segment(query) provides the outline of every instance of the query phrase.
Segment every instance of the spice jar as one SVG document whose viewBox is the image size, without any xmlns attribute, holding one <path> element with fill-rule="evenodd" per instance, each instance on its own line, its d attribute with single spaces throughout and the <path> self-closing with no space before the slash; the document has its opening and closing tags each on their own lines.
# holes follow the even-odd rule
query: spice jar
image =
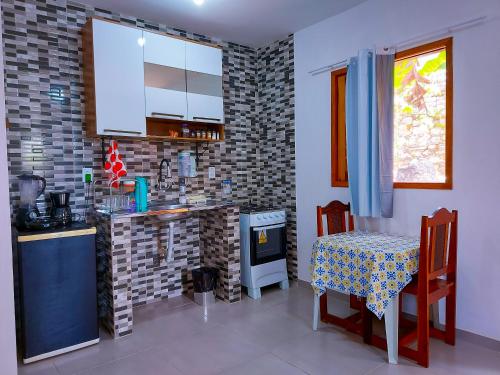
<svg viewBox="0 0 500 375">
<path fill-rule="evenodd" d="M 190 132 L 187 124 L 182 124 L 181 127 L 181 137 L 185 138 L 189 138 L 189 136 Z"/>
</svg>

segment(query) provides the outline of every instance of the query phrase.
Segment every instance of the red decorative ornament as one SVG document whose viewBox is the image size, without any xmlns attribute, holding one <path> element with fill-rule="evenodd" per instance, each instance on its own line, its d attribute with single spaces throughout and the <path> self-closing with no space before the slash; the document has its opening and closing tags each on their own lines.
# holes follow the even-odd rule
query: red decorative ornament
<svg viewBox="0 0 500 375">
<path fill-rule="evenodd" d="M 105 172 L 109 174 L 109 185 L 114 188 L 119 188 L 120 178 L 126 176 L 127 172 L 126 167 L 119 152 L 118 148 L 118 144 L 115 140 L 111 140 L 110 146 L 107 151 L 107 159 L 104 165 Z"/>
</svg>

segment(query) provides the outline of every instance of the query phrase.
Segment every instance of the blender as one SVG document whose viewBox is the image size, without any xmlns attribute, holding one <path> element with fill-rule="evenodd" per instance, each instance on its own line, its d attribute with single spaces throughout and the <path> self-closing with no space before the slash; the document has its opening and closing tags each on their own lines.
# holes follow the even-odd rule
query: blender
<svg viewBox="0 0 500 375">
<path fill-rule="evenodd" d="M 45 191 L 46 181 L 43 177 L 31 174 L 23 174 L 19 176 L 18 175 L 20 196 L 20 203 L 16 217 L 16 226 L 21 229 L 29 229 L 32 223 L 38 222 L 40 215 L 36 202 L 37 198 Z"/>
</svg>

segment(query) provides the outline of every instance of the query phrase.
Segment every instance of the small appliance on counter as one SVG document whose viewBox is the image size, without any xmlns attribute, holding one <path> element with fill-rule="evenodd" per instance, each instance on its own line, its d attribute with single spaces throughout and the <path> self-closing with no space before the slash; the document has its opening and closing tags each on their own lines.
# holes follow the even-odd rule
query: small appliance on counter
<svg viewBox="0 0 500 375">
<path fill-rule="evenodd" d="M 71 225 L 73 217 L 70 206 L 69 207 L 70 192 L 63 191 L 61 192 L 50 192 L 50 198 L 52 206 L 51 209 L 51 218 L 55 219 L 60 222 L 64 226 Z"/>
<path fill-rule="evenodd" d="M 46 185 L 46 179 L 40 176 L 29 174 L 21 174 L 18 178 L 20 197 L 20 203 L 16 215 L 16 227 L 22 229 L 41 229 L 55 226 L 56 223 L 49 217 L 43 216 L 41 215 L 36 202 L 37 198 L 44 193 Z"/>
<path fill-rule="evenodd" d="M 97 302 L 95 235 L 97 229 L 82 223 L 73 223 L 64 228 L 48 230 L 34 231 L 18 230 L 15 234 L 15 245 L 17 262 L 19 306 L 17 312 L 21 327 L 22 358 L 24 363 L 29 363 L 94 344 L 99 342 Z"/>
<path fill-rule="evenodd" d="M 249 297 L 256 299 L 262 298 L 260 288 L 271 284 L 278 283 L 282 289 L 287 289 L 289 285 L 287 272 L 286 257 L 286 214 L 285 210 L 268 207 L 251 205 L 241 207 L 240 212 L 241 269 L 241 284 L 246 287 Z"/>
</svg>

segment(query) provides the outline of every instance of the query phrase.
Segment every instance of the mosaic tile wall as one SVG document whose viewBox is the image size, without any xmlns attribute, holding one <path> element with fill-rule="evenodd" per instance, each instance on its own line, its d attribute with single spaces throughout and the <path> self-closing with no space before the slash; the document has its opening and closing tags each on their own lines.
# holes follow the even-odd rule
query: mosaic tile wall
<svg viewBox="0 0 500 375">
<path fill-rule="evenodd" d="M 257 121 L 259 125 L 259 169 L 260 173 L 259 194 L 263 203 L 267 203 L 277 207 L 285 207 L 287 211 L 287 246 L 288 256 L 287 261 L 289 277 L 293 279 L 297 279 L 296 213 L 295 190 L 295 143 L 294 102 L 294 53 L 293 34 L 284 40 L 279 41 L 258 50 L 258 81 Z"/>
<path fill-rule="evenodd" d="M 174 240 L 174 247 L 173 260 L 165 262 L 168 240 L 170 233 L 169 227 L 165 223 L 157 222 L 146 217 L 132 218 L 132 225 L 134 229 L 131 233 L 131 253 L 132 305 L 136 306 L 148 303 L 156 300 L 180 295 L 185 292 L 192 291 L 191 269 L 200 267 L 199 222 L 198 217 L 175 221 L 173 230 Z"/>
<path fill-rule="evenodd" d="M 214 211 L 209 211 L 200 213 L 200 243 L 202 260 L 202 264 L 206 266 L 216 267 L 219 271 L 219 281 L 217 287 L 217 296 L 227 302 L 235 302 L 240 300 L 241 289 L 240 282 L 240 250 L 239 207 L 228 207 Z"/>
<path fill-rule="evenodd" d="M 98 185 L 102 176 L 101 147 L 100 142 L 85 138 L 83 79 L 81 47 L 81 28 L 90 16 L 102 16 L 128 24 L 219 44 L 223 49 L 224 91 L 226 122 L 226 139 L 224 143 L 204 146 L 202 159 L 199 168 L 200 176 L 189 181 L 191 191 L 205 190 L 214 193 L 218 192 L 221 180 L 227 178 L 233 179 L 236 198 L 244 199 L 258 194 L 257 167 L 258 148 L 255 117 L 256 109 L 256 52 L 251 48 L 210 39 L 206 37 L 106 11 L 75 3 L 58 0 L 2 0 L 4 48 L 5 54 L 7 116 L 11 126 L 8 132 L 11 194 L 14 208 L 18 198 L 17 182 L 15 176 L 24 172 L 32 172 L 44 176 L 47 180 L 47 191 L 68 190 L 72 192 L 72 202 L 76 212 L 82 212 L 85 204 L 83 184 L 81 180 L 81 169 L 85 166 L 94 166 Z M 179 150 L 194 150 L 194 145 L 183 143 L 169 143 L 137 141 L 120 141 L 130 176 L 140 175 L 155 178 L 160 160 L 164 157 L 174 161 Z M 217 180 L 207 180 L 207 170 L 209 165 L 217 166 Z M 55 95 L 60 91 L 64 93 L 64 99 Z M 178 196 L 172 192 L 170 196 Z"/>
<path fill-rule="evenodd" d="M 173 232 L 174 238 L 173 260 L 165 262 L 166 249 L 161 250 L 168 242 L 168 238 L 171 234 L 166 224 L 147 217 L 120 217 L 111 219 L 97 215 L 98 228 L 97 239 L 99 306 L 100 317 L 103 324 L 115 338 L 133 333 L 133 307 L 165 298 L 178 296 L 192 289 L 191 270 L 202 265 L 218 267 L 219 279 L 216 294 L 218 298 L 226 302 L 237 302 L 241 298 L 239 251 L 239 209 L 236 205 L 193 214 L 192 218 L 175 221 Z"/>
<path fill-rule="evenodd" d="M 223 48 L 223 84 L 226 124 L 226 139 L 224 143 L 205 145 L 199 166 L 199 176 L 188 181 L 188 193 L 205 191 L 217 196 L 220 192 L 220 180 L 232 178 L 234 198 L 262 203 L 286 204 L 291 224 L 289 230 L 290 276 L 296 277 L 294 156 L 293 131 L 293 37 L 258 50 L 210 38 L 66 0 L 1 0 L 2 8 L 7 118 L 10 125 L 8 132 L 8 150 L 12 211 L 17 207 L 19 196 L 16 176 L 22 173 L 32 173 L 44 176 L 47 180 L 47 191 L 67 190 L 72 193 L 71 203 L 74 212 L 83 214 L 85 206 L 85 189 L 80 177 L 83 166 L 93 166 L 96 180 L 96 198 L 103 194 L 101 184 L 103 178 L 100 141 L 85 138 L 81 29 L 89 16 L 100 16 L 110 18 L 123 23 L 218 44 Z M 160 159 L 171 159 L 174 177 L 177 171 L 176 156 L 180 150 L 194 150 L 194 145 L 171 142 L 150 142 L 133 140 L 119 142 L 130 176 L 147 176 L 154 186 Z M 133 290 L 134 303 L 146 302 L 158 295 L 158 291 L 178 287 L 179 280 L 172 281 L 171 275 L 166 275 L 158 288 L 148 286 L 158 282 L 151 279 L 139 280 L 149 287 L 136 286 Z M 174 191 L 162 193 L 150 188 L 150 198 L 177 198 L 178 181 L 174 178 Z M 144 247 L 139 254 L 147 258 L 143 263 L 146 268 L 154 263 L 153 252 Z M 216 166 L 216 180 L 208 180 L 208 166 Z M 191 231 L 187 242 L 197 243 L 199 233 Z M 39 205 L 42 210 L 48 205 L 42 198 Z"/>
</svg>

